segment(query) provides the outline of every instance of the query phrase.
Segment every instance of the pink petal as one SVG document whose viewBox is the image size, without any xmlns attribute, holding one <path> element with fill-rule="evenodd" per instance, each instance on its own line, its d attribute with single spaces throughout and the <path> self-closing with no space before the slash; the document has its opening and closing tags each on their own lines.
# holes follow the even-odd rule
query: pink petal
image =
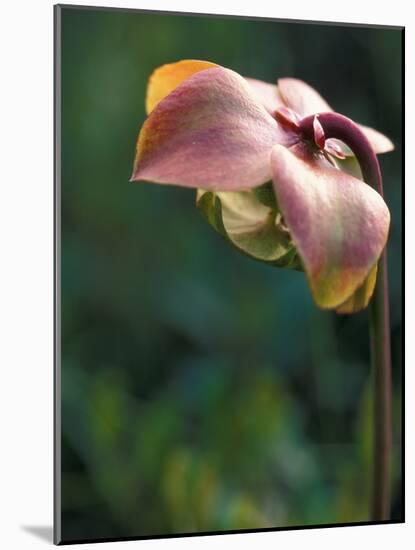
<svg viewBox="0 0 415 550">
<path fill-rule="evenodd" d="M 388 137 L 374 129 L 370 127 L 359 125 L 361 130 L 363 131 L 371 144 L 375 153 L 380 154 L 388 152 L 394 150 L 394 145 L 392 141 Z"/>
<path fill-rule="evenodd" d="M 297 112 L 302 118 L 314 114 L 325 112 L 330 112 L 333 110 L 329 105 L 314 88 L 302 81 L 294 78 L 282 78 L 278 80 L 278 88 L 282 98 L 287 106 Z"/>
<path fill-rule="evenodd" d="M 215 190 L 238 190 L 252 188 L 270 180 L 270 154 L 274 143 L 290 143 L 290 137 L 257 101 L 245 79 L 229 69 L 218 67 L 201 71 L 188 78 L 157 104 L 142 127 L 139 137 L 132 181 L 142 180 Z"/>
<path fill-rule="evenodd" d="M 285 105 L 278 90 L 277 85 L 268 83 L 263 81 L 251 78 L 246 78 L 246 80 L 249 84 L 253 91 L 257 99 L 266 109 L 271 115 L 279 108 Z"/>
<path fill-rule="evenodd" d="M 303 160 L 282 146 L 276 145 L 271 154 L 272 176 L 277 200 L 295 245 L 304 265 L 314 299 L 318 306 L 325 308 L 335 308 L 345 303 L 362 284 L 377 261 L 386 243 L 390 220 L 389 211 L 381 196 L 364 182 L 330 166 L 318 164 L 314 159 Z"/>
</svg>

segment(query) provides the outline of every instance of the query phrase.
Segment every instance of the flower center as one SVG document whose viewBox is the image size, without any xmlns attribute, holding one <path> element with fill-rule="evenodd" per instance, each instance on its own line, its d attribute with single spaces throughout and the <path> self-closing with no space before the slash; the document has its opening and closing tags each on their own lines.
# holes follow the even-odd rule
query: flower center
<svg viewBox="0 0 415 550">
<path fill-rule="evenodd" d="M 318 114 L 314 115 L 311 135 L 301 124 L 302 120 L 297 112 L 287 107 L 283 106 L 274 112 L 274 117 L 281 126 L 287 130 L 295 133 L 301 141 L 305 142 L 315 148 L 327 155 L 331 155 L 340 159 L 345 159 L 345 154 L 335 139 L 326 139 L 324 130 L 320 122 Z"/>
</svg>

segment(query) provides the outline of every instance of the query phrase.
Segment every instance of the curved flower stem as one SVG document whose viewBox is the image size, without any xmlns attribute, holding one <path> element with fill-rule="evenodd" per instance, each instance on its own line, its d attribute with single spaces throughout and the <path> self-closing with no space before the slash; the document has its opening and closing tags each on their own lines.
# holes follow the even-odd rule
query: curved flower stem
<svg viewBox="0 0 415 550">
<path fill-rule="evenodd" d="M 379 261 L 376 286 L 370 305 L 371 358 L 374 381 L 374 460 L 372 498 L 372 520 L 377 521 L 390 520 L 390 483 L 392 432 L 391 409 L 392 395 L 389 308 L 387 270 L 387 258 L 385 249 Z M 357 125 L 348 118 L 336 113 L 320 113 L 318 119 L 324 131 L 325 139 L 337 138 L 350 147 L 359 162 L 364 180 L 373 187 L 383 196 L 382 178 L 378 159 L 366 137 Z M 303 119 L 300 123 L 300 130 L 307 139 L 314 141 L 313 115 Z"/>
</svg>

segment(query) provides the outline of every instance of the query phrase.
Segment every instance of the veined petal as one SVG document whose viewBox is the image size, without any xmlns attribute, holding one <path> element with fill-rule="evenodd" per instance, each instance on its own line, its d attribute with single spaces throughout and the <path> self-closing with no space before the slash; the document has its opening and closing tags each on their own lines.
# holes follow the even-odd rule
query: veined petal
<svg viewBox="0 0 415 550">
<path fill-rule="evenodd" d="M 151 113 L 141 129 L 138 141 L 132 181 L 147 180 L 159 183 L 226 191 L 248 189 L 262 184 L 270 179 L 270 155 L 273 145 L 277 143 L 288 144 L 293 137 L 288 132 L 284 131 L 257 100 L 244 78 L 229 69 L 219 67 L 203 70 L 186 79 L 172 92 L 161 101 Z"/>
<path fill-rule="evenodd" d="M 160 66 L 150 76 L 147 88 L 146 99 L 146 111 L 148 115 L 161 100 L 169 94 L 179 85 L 185 80 L 196 73 L 210 68 L 219 66 L 208 61 L 196 60 L 181 60 L 181 61 Z"/>
<path fill-rule="evenodd" d="M 313 160 L 303 160 L 285 148 L 276 144 L 271 155 L 272 176 L 277 200 L 287 226 L 304 266 L 315 302 L 322 308 L 337 308 L 346 302 L 362 284 L 379 258 L 386 243 L 390 220 L 389 211 L 381 196 L 367 184 L 333 167 L 319 165 Z"/>
<path fill-rule="evenodd" d="M 302 117 L 323 112 L 333 112 L 332 108 L 316 90 L 306 83 L 298 79 L 292 78 L 282 78 L 278 80 L 278 88 L 280 95 L 287 106 L 295 111 Z M 391 140 L 383 134 L 372 128 L 363 125 L 359 125 L 361 130 L 363 131 L 371 144 L 376 154 L 386 153 L 393 150 L 394 146 Z M 340 141 L 336 140 L 345 155 L 349 156 L 353 155 L 352 151 L 344 144 Z"/>
<path fill-rule="evenodd" d="M 285 105 L 279 92 L 277 85 L 269 83 L 259 80 L 251 78 L 246 78 L 246 80 L 249 84 L 258 100 L 266 109 L 271 115 L 279 108 Z"/>
</svg>

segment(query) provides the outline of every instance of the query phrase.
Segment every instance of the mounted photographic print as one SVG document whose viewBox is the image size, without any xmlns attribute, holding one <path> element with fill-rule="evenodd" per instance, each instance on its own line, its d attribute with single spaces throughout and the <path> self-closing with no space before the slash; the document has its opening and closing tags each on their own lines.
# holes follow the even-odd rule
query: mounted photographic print
<svg viewBox="0 0 415 550">
<path fill-rule="evenodd" d="M 55 544 L 403 522 L 403 244 L 403 28 L 59 5 L 55 13 Z"/>
</svg>

